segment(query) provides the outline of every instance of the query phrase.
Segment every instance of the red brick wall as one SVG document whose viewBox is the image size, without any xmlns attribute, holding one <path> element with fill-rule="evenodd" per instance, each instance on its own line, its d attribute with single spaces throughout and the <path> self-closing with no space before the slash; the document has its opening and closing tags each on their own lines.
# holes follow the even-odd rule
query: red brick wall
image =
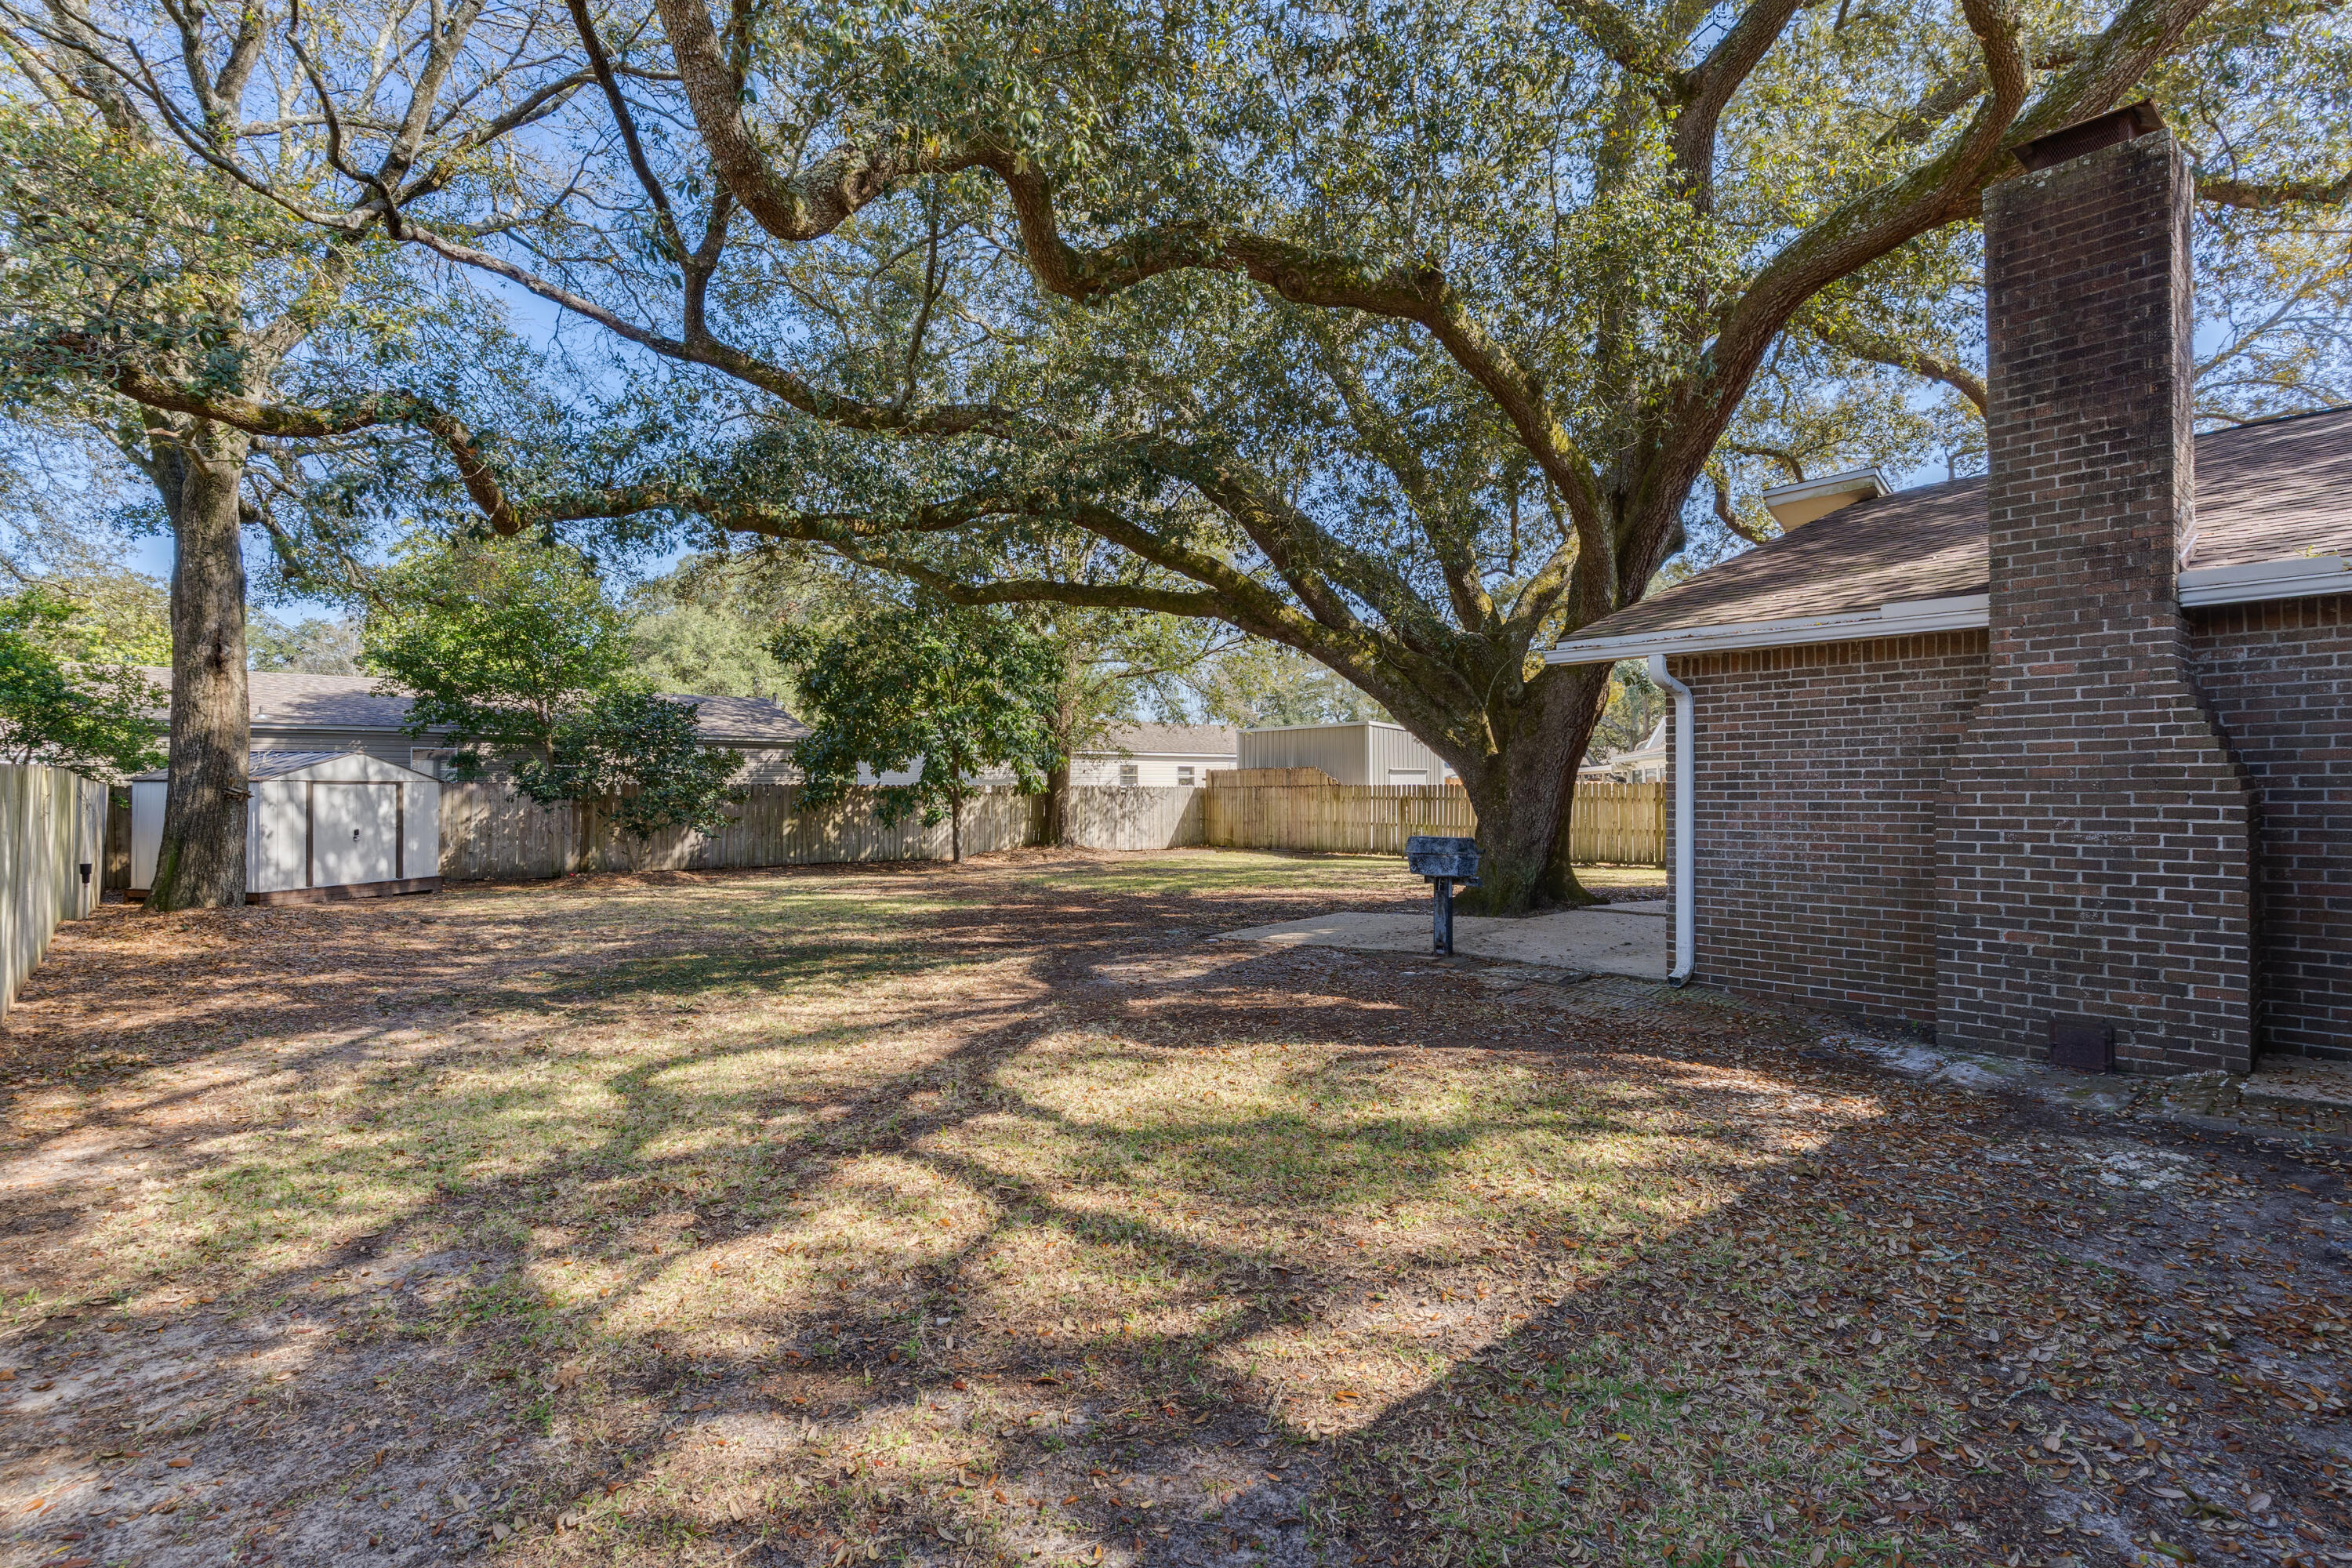
<svg viewBox="0 0 2352 1568">
<path fill-rule="evenodd" d="M 1986 195 L 1990 616 L 1988 686 L 1952 764 L 1937 846 L 1937 1041 L 1951 1046 L 2042 1058 L 2062 1021 L 2111 1029 L 2118 1065 L 2156 1071 L 2250 1068 L 2252 1055 L 2252 795 L 2248 781 L 2206 710 L 2189 670 L 2187 632 L 2176 602 L 2178 556 L 2190 519 L 2189 169 L 2170 135 L 2158 132 L 1999 185 Z"/>
<path fill-rule="evenodd" d="M 2259 798 L 2257 904 L 2261 1043 L 2263 1050 L 2352 1059 L 2352 595 L 2193 612 L 2190 639 L 2202 686 L 2255 784 Z"/>
<path fill-rule="evenodd" d="M 1671 670 L 1695 689 L 1696 946 L 1695 978 L 1700 983 L 1926 1027 L 1936 1016 L 1934 841 L 1944 772 L 1986 678 L 1985 635 L 1968 632 L 1675 658 Z"/>
</svg>

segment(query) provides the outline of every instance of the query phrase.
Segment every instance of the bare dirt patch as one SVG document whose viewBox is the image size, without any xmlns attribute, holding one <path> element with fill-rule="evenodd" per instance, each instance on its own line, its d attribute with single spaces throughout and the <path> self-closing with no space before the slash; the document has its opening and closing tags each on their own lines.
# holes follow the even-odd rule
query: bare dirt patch
<svg viewBox="0 0 2352 1568">
<path fill-rule="evenodd" d="M 1473 963 L 1205 942 L 1213 931 L 1418 896 L 1381 862 L 1185 853 L 478 888 L 373 906 L 146 918 L 117 910 L 66 932 L 7 1027 L 0 1231 L 0 1562 L 370 1563 L 1364 1563 L 2325 1562 L 2347 1550 L 2346 1207 L 2333 1150 L 2082 1116 L 1887 1076 L 1835 1053 L 1808 1022 L 1622 980 L 1566 986 Z"/>
</svg>

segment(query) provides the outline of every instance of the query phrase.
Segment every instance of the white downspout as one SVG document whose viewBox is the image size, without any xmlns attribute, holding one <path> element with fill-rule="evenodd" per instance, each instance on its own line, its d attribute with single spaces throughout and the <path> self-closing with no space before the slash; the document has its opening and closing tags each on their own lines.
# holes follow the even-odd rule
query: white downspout
<svg viewBox="0 0 2352 1568">
<path fill-rule="evenodd" d="M 1674 958 L 1667 983 L 1678 988 L 1687 984 L 1695 964 L 1694 822 L 1696 791 L 1693 730 L 1693 694 L 1690 688 L 1669 675 L 1665 656 L 1654 654 L 1648 657 L 1647 668 L 1652 680 L 1673 695 L 1673 890 Z"/>
</svg>

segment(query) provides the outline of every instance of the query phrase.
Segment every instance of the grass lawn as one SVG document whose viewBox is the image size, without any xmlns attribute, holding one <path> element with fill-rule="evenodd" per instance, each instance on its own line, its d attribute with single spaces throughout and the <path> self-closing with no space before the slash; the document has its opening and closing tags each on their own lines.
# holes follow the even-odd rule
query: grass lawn
<svg viewBox="0 0 2352 1568">
<path fill-rule="evenodd" d="M 2006 1564 L 2352 1562 L 2342 1336 L 2350 1330 L 2341 1154 L 2166 1123 L 2100 1121 L 1885 1076 L 1842 1051 L 1824 1024 L 1624 981 L 1531 986 L 1496 965 L 1205 941 L 1216 931 L 1421 898 L 1392 862 L 1202 851 L 461 887 L 426 900 L 157 917 L 114 909 L 65 931 L 5 1027 L 0 1197 L 0 1565 L 244 1563 L 1419 1563 Z M 1654 897 L 1654 877 L 1593 872 L 1601 889 Z"/>
</svg>

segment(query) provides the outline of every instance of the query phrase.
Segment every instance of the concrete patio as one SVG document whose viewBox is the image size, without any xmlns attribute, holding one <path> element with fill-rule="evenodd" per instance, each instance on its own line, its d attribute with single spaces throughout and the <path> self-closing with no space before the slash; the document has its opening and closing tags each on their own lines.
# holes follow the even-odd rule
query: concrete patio
<svg viewBox="0 0 2352 1568">
<path fill-rule="evenodd" d="M 1459 953 L 1547 968 L 1657 980 L 1666 975 L 1670 955 L 1669 905 L 1664 900 L 1619 903 L 1517 919 L 1456 917 L 1455 950 Z M 1432 952 L 1432 920 L 1425 910 L 1412 913 L 1347 912 L 1220 933 L 1219 940 L 1418 953 Z"/>
</svg>

